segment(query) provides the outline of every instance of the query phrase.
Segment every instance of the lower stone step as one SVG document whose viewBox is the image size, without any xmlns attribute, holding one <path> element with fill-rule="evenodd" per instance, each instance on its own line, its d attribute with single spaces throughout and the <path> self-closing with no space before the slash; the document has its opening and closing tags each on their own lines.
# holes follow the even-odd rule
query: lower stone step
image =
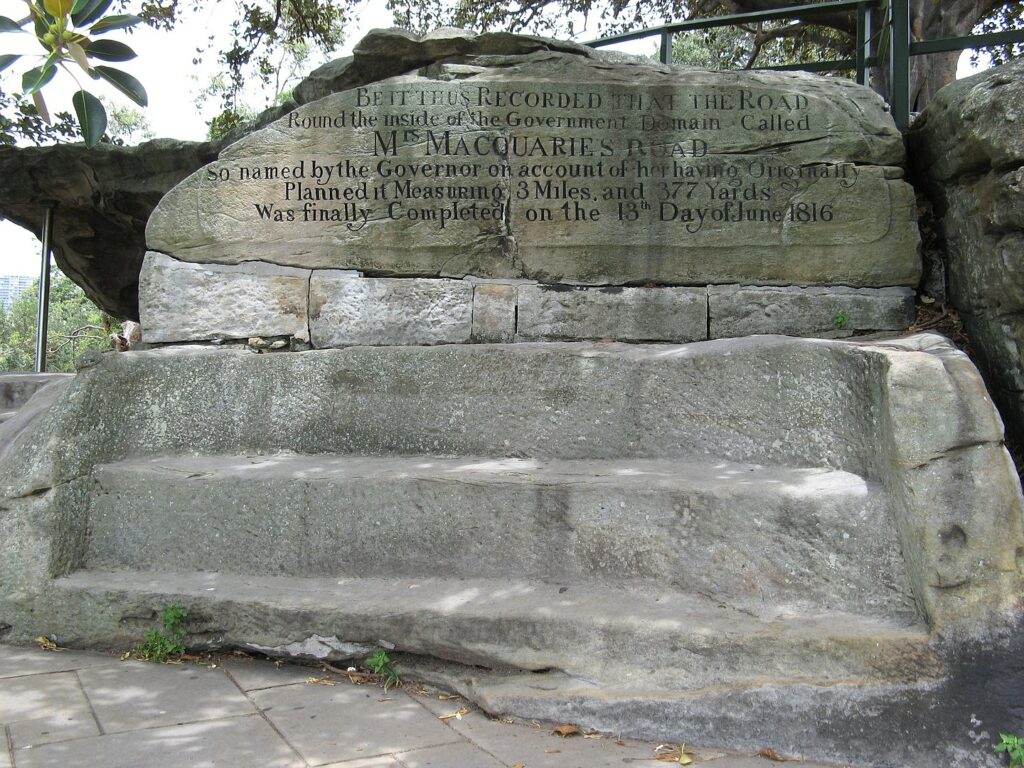
<svg viewBox="0 0 1024 768">
<path fill-rule="evenodd" d="M 639 582 L 707 596 L 765 618 L 800 611 L 857 611 L 911 622 L 917 614 L 886 498 L 880 488 L 851 473 L 820 468 L 771 467 L 722 461 L 700 462 L 643 459 L 559 460 L 279 454 L 268 456 L 212 456 L 139 459 L 96 467 L 81 499 L 88 499 L 89 540 L 85 566 L 98 569 L 149 569 L 303 576 L 423 577 L 430 576 L 530 579 L 544 582 L 621 584 Z"/>
<path fill-rule="evenodd" d="M 342 649 L 333 656 L 358 656 L 378 647 L 466 666 L 477 665 L 496 672 L 558 672 L 590 687 L 690 692 L 727 685 L 743 687 L 917 683 L 937 673 L 937 659 L 924 626 L 835 611 L 766 621 L 699 596 L 669 591 L 487 579 L 325 579 L 235 575 L 226 573 L 82 570 L 54 582 L 66 619 L 59 626 L 86 628 L 81 636 L 59 638 L 70 645 L 130 645 L 156 626 L 156 616 L 165 606 L 178 605 L 188 610 L 187 627 L 192 643 L 258 649 L 274 655 L 304 655 L 311 644 Z"/>
</svg>

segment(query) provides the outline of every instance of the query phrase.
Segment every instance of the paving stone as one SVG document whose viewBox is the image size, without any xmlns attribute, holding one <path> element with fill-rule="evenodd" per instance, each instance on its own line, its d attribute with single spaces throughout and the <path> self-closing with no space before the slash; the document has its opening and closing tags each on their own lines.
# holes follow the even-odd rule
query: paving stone
<svg viewBox="0 0 1024 768">
<path fill-rule="evenodd" d="M 0 646 L 0 679 L 66 671 L 101 666 L 117 665 L 122 663 L 117 657 L 92 653 L 69 651 L 45 652 L 38 649 L 7 646 Z"/>
<path fill-rule="evenodd" d="M 34 675 L 4 680 L 0 697 L 0 725 L 8 725 L 13 744 L 16 749 L 86 736 L 98 735 L 99 731 L 90 711 L 88 703 L 73 671 L 53 674 Z"/>
<path fill-rule="evenodd" d="M 279 665 L 269 661 L 259 660 L 249 662 L 241 661 L 224 664 L 222 667 L 244 691 L 250 691 L 300 683 L 305 683 L 309 677 L 321 675 L 315 667 L 284 663 Z"/>
<path fill-rule="evenodd" d="M 627 740 L 620 746 L 614 738 L 588 739 L 577 737 L 566 738 L 553 734 L 548 726 L 504 723 L 492 720 L 477 709 L 459 719 L 447 719 L 448 725 L 456 732 L 506 764 L 522 763 L 531 768 L 565 768 L 578 765 L 590 768 L 620 768 L 627 762 L 653 760 L 653 748 L 651 744 Z M 433 697 L 424 697 L 420 699 L 428 709 L 438 716 L 456 711 L 467 703 L 459 701 L 440 701 Z"/>
<path fill-rule="evenodd" d="M 9 747 L 6 736 L 1 728 L 0 730 L 0 768 L 12 768 Z"/>
<path fill-rule="evenodd" d="M 263 719 L 255 715 L 144 730 L 47 745 L 34 749 L 16 751 L 17 768 L 140 768 L 144 766 L 167 768 L 239 768 L 251 766 L 262 768 L 304 768 L 304 764 Z"/>
<path fill-rule="evenodd" d="M 222 671 L 189 665 L 177 666 L 129 662 L 118 666 L 85 670 L 80 673 L 81 680 L 103 729 L 109 733 L 250 714 L 255 708 Z"/>
<path fill-rule="evenodd" d="M 348 760 L 338 763 L 322 766 L 322 768 L 404 768 L 395 758 L 389 755 L 383 755 L 377 757 L 355 760 Z M 470 765 L 464 768 L 472 768 Z"/>
<path fill-rule="evenodd" d="M 505 764 L 501 762 L 483 750 L 469 743 L 463 743 L 455 744 L 402 753 L 396 756 L 400 764 L 406 768 L 504 768 Z"/>
<path fill-rule="evenodd" d="M 383 692 L 380 688 L 339 683 L 335 686 L 295 685 L 252 692 L 252 698 L 275 726 L 306 760 L 313 765 L 389 754 L 401 751 L 459 742 L 459 736 L 401 691 Z"/>
</svg>

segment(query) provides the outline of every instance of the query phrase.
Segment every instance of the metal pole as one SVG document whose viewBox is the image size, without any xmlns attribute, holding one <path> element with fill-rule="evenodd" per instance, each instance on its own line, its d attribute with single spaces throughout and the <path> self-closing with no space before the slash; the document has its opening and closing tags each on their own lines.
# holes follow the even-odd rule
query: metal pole
<svg viewBox="0 0 1024 768">
<path fill-rule="evenodd" d="M 669 32 L 664 32 L 661 34 L 659 58 L 662 64 L 670 64 L 672 60 L 672 44 L 674 35 Z"/>
<path fill-rule="evenodd" d="M 46 369 L 46 350 L 50 288 L 50 260 L 55 203 L 47 204 L 42 235 L 42 244 L 41 265 L 38 300 L 37 327 L 35 357 L 35 373 L 43 373 Z"/>
<path fill-rule="evenodd" d="M 902 132 L 909 127 L 909 53 L 910 39 L 909 0 L 891 0 L 891 42 L 890 46 L 891 58 L 890 80 L 892 91 L 890 102 L 896 125 Z"/>
<path fill-rule="evenodd" d="M 866 85 L 866 65 L 865 63 L 867 55 L 865 41 L 869 39 L 870 33 L 867 28 L 867 11 L 865 5 L 860 5 L 857 9 L 856 36 L 856 82 L 861 85 Z"/>
</svg>

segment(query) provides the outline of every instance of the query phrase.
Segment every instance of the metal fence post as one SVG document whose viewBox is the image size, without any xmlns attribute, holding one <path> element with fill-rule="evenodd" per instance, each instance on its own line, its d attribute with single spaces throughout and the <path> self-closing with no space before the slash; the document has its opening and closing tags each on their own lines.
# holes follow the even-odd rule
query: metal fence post
<svg viewBox="0 0 1024 768">
<path fill-rule="evenodd" d="M 50 290 L 50 261 L 55 203 L 47 203 L 42 234 L 42 244 L 41 265 L 38 297 L 36 339 L 34 369 L 36 373 L 42 373 L 46 371 L 46 352 Z"/>
<path fill-rule="evenodd" d="M 896 127 L 902 131 L 909 127 L 909 65 L 910 31 L 909 0 L 890 0 L 890 79 L 891 95 L 890 102 Z"/>
<path fill-rule="evenodd" d="M 662 32 L 660 44 L 660 61 L 664 64 L 670 64 L 672 60 L 672 50 L 673 34 L 669 32 Z"/>
</svg>

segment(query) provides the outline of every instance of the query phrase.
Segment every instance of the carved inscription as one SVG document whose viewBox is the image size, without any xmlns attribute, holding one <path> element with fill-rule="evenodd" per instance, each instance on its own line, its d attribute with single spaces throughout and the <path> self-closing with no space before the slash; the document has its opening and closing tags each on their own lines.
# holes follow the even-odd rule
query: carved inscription
<svg viewBox="0 0 1024 768">
<path fill-rule="evenodd" d="M 614 221 L 624 228 L 669 227 L 675 237 L 708 237 L 727 231 L 733 242 L 776 243 L 781 235 L 800 241 L 800 228 L 856 223 L 844 206 L 843 194 L 861 181 L 858 165 L 842 162 L 787 162 L 785 146 L 816 138 L 829 129 L 805 95 L 751 88 L 689 89 L 685 87 L 633 88 L 618 86 L 583 87 L 548 83 L 476 84 L 455 82 L 382 85 L 356 89 L 344 99 L 324 100 L 336 108 L 297 110 L 277 125 L 294 140 L 294 151 L 284 158 L 261 157 L 257 153 L 204 168 L 204 187 L 241 184 L 252 192 L 245 215 L 254 222 L 304 229 L 321 223 L 356 235 L 375 222 L 398 222 L 440 232 L 467 225 L 505 237 L 514 231 L 528 237 L 585 237 L 586 228 L 564 225 Z M 598 226 L 595 230 L 605 240 L 610 229 Z M 323 153 L 323 147 L 337 147 L 337 153 Z M 321 150 L 305 154 L 305 145 Z"/>
</svg>

